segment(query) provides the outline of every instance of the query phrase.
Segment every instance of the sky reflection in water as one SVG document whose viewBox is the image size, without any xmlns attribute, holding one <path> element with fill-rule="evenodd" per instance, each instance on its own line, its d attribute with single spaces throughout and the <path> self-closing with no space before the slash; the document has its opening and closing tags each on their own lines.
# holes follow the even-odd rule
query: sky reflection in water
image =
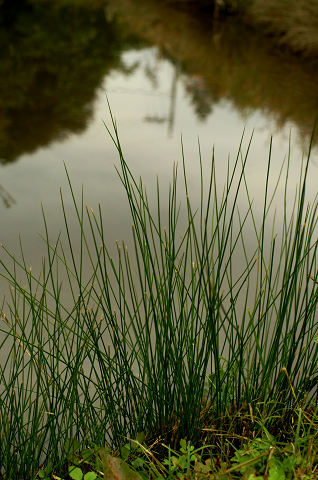
<svg viewBox="0 0 318 480">
<path fill-rule="evenodd" d="M 0 203 L 1 217 L 0 242 L 17 252 L 20 244 L 17 235 L 21 234 L 26 255 L 35 270 L 39 268 L 45 248 L 37 233 L 42 232 L 41 201 L 44 205 L 53 241 L 63 225 L 59 197 L 59 186 L 67 193 L 66 178 L 63 161 L 67 167 L 78 196 L 84 183 L 85 201 L 94 208 L 101 202 L 107 225 L 106 237 L 111 244 L 130 235 L 130 219 L 126 200 L 114 167 L 117 163 L 116 152 L 102 122 L 109 122 L 106 93 L 118 123 L 121 140 L 128 163 L 136 176 L 142 176 L 151 193 L 158 174 L 165 191 L 175 162 L 181 163 L 181 134 L 184 144 L 190 185 L 194 198 L 198 199 L 199 168 L 197 138 L 199 138 L 206 172 L 210 162 L 212 148 L 214 144 L 221 187 L 225 178 L 228 155 L 234 160 L 244 126 L 246 130 L 245 147 L 254 128 L 248 171 L 251 194 L 255 199 L 255 207 L 261 211 L 270 135 L 274 134 L 272 173 L 275 179 L 288 149 L 289 134 L 292 129 L 292 166 L 290 178 L 291 195 L 298 179 L 302 152 L 306 147 L 318 97 L 317 69 L 315 65 L 285 58 L 285 78 L 280 77 L 278 68 L 280 53 L 274 53 L 272 71 L 263 59 L 263 72 L 251 71 L 250 64 L 240 70 L 239 45 L 233 47 L 234 56 L 231 62 L 231 37 L 220 48 L 220 40 L 208 61 L 205 48 L 212 35 L 202 46 L 202 57 L 193 55 L 190 48 L 186 52 L 181 45 L 187 32 L 183 32 L 179 45 L 174 45 L 175 37 L 160 42 L 160 17 L 156 11 L 158 39 L 150 38 L 145 28 L 143 35 L 128 28 L 127 7 L 123 21 L 117 9 L 108 21 L 98 8 L 91 12 L 87 22 L 87 12 L 78 8 L 73 11 L 73 30 L 87 28 L 79 42 L 74 42 L 72 32 L 64 31 L 61 21 L 65 11 L 56 9 L 54 22 L 42 10 L 29 11 L 13 20 L 6 37 L 2 31 L 0 42 L 7 42 L 7 55 L 0 70 L 0 155 L 2 163 L 0 174 Z M 317 156 L 315 147 L 311 166 L 312 172 L 308 188 L 308 199 L 316 194 Z M 295 101 L 287 105 L 288 92 L 283 93 L 293 80 Z M 193 43 L 205 40 L 197 34 L 195 24 L 188 34 Z M 22 35 L 32 19 L 36 27 L 32 36 Z M 53 37 L 46 44 L 42 36 L 45 27 Z M 309 79 L 315 71 L 312 83 L 316 87 L 310 91 Z M 71 207 L 71 197 L 66 193 L 66 206 Z M 246 201 L 242 197 L 240 208 L 246 208 Z M 258 46 L 263 56 L 268 49 Z M 42 41 L 43 51 L 35 50 Z M 252 52 L 244 60 L 251 62 Z M 52 34 L 58 32 L 58 43 Z M 255 58 L 256 66 L 260 67 L 259 59 Z M 274 91 L 275 78 L 278 94 Z"/>
</svg>

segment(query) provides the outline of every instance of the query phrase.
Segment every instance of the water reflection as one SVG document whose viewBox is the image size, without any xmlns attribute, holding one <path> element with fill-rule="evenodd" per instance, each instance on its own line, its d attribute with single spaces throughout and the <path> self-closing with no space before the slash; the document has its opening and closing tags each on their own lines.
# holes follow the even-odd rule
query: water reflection
<svg viewBox="0 0 318 480">
<path fill-rule="evenodd" d="M 216 23 L 212 24 L 210 20 L 198 19 L 154 0 L 109 0 L 109 9 L 116 14 L 124 29 L 132 33 L 152 45 L 156 45 L 161 51 L 162 55 L 169 58 L 180 65 L 185 76 L 184 83 L 198 118 L 204 120 L 210 115 L 216 105 L 226 98 L 246 117 L 254 110 L 258 110 L 274 119 L 278 129 L 290 122 L 297 125 L 301 137 L 310 135 L 318 109 L 318 60 L 304 60 L 291 53 L 277 48 L 271 40 L 236 23 Z"/>
<path fill-rule="evenodd" d="M 114 149 L 103 128 L 107 108 L 104 90 L 108 92 L 112 107 L 120 126 L 120 137 L 132 169 L 138 178 L 140 174 L 146 183 L 151 182 L 157 173 L 167 185 L 173 163 L 180 161 L 179 133 L 183 135 L 189 166 L 189 178 L 195 183 L 198 173 L 196 135 L 200 137 L 203 155 L 208 161 L 214 142 L 221 167 L 226 164 L 228 154 L 235 157 L 244 124 L 257 129 L 258 137 L 253 143 L 251 169 L 253 192 L 257 198 L 263 182 L 259 167 L 266 161 L 269 135 L 288 122 L 298 126 L 300 139 L 309 136 L 318 105 L 317 63 L 302 60 L 278 50 L 254 32 L 248 32 L 237 25 L 211 24 L 151 0 L 108 0 L 106 9 L 103 0 L 67 0 L 20 0 L 20 5 L 4 1 L 0 10 L 0 48 L 3 53 L 0 65 L 0 156 L 7 167 L 1 169 L 0 185 L 1 235 L 0 242 L 14 246 L 20 232 L 33 257 L 32 262 L 39 262 L 39 248 L 34 246 L 34 235 L 42 229 L 40 203 L 44 203 L 53 231 L 61 231 L 61 218 L 57 208 L 59 187 L 65 185 L 65 173 L 61 162 L 66 161 L 76 189 L 84 182 L 87 202 L 94 207 L 101 201 L 109 213 L 108 224 L 109 241 L 130 237 L 130 217 L 113 165 L 116 160 Z M 273 169 L 278 168 L 286 152 L 285 134 L 288 129 L 283 129 L 274 150 Z M 292 144 L 293 155 L 299 159 L 299 150 Z"/>
<path fill-rule="evenodd" d="M 105 17 L 103 9 L 86 5 L 67 4 L 58 6 L 52 2 L 35 2 L 29 3 L 20 1 L 20 6 L 7 1 L 0 10 L 0 47 L 2 54 L 0 65 L 0 157 L 2 163 L 11 162 L 24 153 L 29 153 L 56 140 L 60 141 L 70 133 L 81 133 L 86 129 L 93 112 L 93 102 L 98 88 L 107 74 L 115 70 L 130 74 L 121 62 L 120 52 L 134 43 L 116 27 L 114 21 L 108 21 Z"/>
<path fill-rule="evenodd" d="M 36 232 L 44 233 L 40 206 L 43 201 L 52 244 L 64 229 L 58 189 L 62 185 L 75 254 L 81 251 L 80 236 L 71 197 L 68 191 L 62 161 L 66 162 L 77 200 L 81 198 L 81 184 L 85 189 L 85 201 L 95 209 L 100 202 L 104 216 L 106 242 L 116 254 L 115 241 L 125 239 L 125 244 L 131 242 L 131 219 L 126 199 L 113 165 L 118 158 L 101 122 L 107 118 L 104 88 L 108 92 L 112 107 L 118 121 L 120 136 L 129 165 L 137 178 L 141 175 L 151 195 L 155 190 L 157 173 L 162 186 L 163 214 L 164 219 L 172 164 L 181 161 L 179 134 L 183 133 L 190 192 L 195 206 L 199 204 L 200 176 L 196 135 L 200 136 L 204 174 L 209 174 L 212 143 L 216 145 L 218 188 L 222 189 L 227 175 L 227 160 L 235 158 L 243 127 L 242 116 L 248 117 L 247 140 L 252 126 L 258 134 L 252 145 L 247 173 L 256 216 L 263 213 L 264 189 L 270 130 L 291 121 L 306 135 L 310 132 L 317 105 L 317 71 L 315 65 L 273 50 L 262 38 L 233 25 L 207 25 L 179 12 L 174 12 L 156 2 L 109 0 L 107 10 L 83 0 L 34 1 L 2 17 L 3 26 L 0 30 L 0 47 L 4 53 L 0 68 L 0 155 L 7 166 L 0 169 L 0 207 L 1 211 L 0 242 L 20 258 L 19 232 L 22 237 L 25 257 L 33 272 L 39 272 L 48 249 Z M 279 175 L 281 163 L 287 149 L 283 133 L 274 142 L 271 178 L 274 184 Z M 299 176 L 299 149 L 292 143 L 290 186 L 291 199 Z M 255 246 L 255 236 L 251 227 L 246 246 L 252 252 Z M 284 189 L 278 190 L 278 218 L 282 211 Z M 307 194 L 312 198 L 317 190 L 313 174 Z M 0 290 L 2 294 L 8 290 L 7 280 L 0 277 Z M 246 199 L 243 195 L 238 201 L 241 212 L 246 211 Z M 239 254 L 232 269 L 240 271 L 242 258 Z M 83 259 L 83 271 L 89 271 L 89 257 Z M 65 291 L 66 302 L 72 302 L 71 295 Z"/>
<path fill-rule="evenodd" d="M 9 208 L 15 204 L 16 202 L 12 195 L 1 185 L 0 186 L 0 198 L 3 204 L 6 208 Z"/>
<path fill-rule="evenodd" d="M 175 68 L 171 81 L 169 106 L 166 113 L 145 115 L 144 120 L 153 124 L 166 124 L 168 132 L 172 135 L 176 109 L 176 94 L 179 81 L 183 84 L 198 119 L 205 121 L 219 103 L 226 99 L 246 118 L 256 109 L 275 120 L 277 129 L 291 122 L 297 125 L 300 139 L 309 137 L 318 108 L 318 65 L 316 61 L 303 60 L 284 51 L 277 50 L 269 40 L 236 24 L 212 24 L 208 21 L 200 20 L 152 0 L 108 0 L 106 10 L 101 0 L 93 2 L 45 2 L 20 0 L 12 9 L 12 2 L 4 2 L 0 11 L 0 48 L 3 53 L 0 65 L 0 157 L 2 163 L 12 162 L 25 153 L 29 153 L 56 140 L 61 141 L 71 133 L 81 133 L 86 129 L 92 116 L 96 94 L 105 77 L 116 71 L 129 74 L 140 66 L 138 62 L 128 68 L 121 60 L 123 52 L 145 46 L 156 46 L 161 56 L 168 59 Z M 158 65 L 145 64 L 143 71 L 153 89 L 159 89 Z"/>
<path fill-rule="evenodd" d="M 144 117 L 144 121 L 150 123 L 158 124 L 167 123 L 168 127 L 168 135 L 172 137 L 174 125 L 176 110 L 177 92 L 177 88 L 178 82 L 180 75 L 180 67 L 178 63 L 174 69 L 172 79 L 171 86 L 169 94 L 169 105 L 168 109 L 167 114 L 163 116 L 157 115 L 147 115 Z M 157 78 L 153 76 L 156 81 L 152 83 L 155 88 L 158 84 Z"/>
</svg>

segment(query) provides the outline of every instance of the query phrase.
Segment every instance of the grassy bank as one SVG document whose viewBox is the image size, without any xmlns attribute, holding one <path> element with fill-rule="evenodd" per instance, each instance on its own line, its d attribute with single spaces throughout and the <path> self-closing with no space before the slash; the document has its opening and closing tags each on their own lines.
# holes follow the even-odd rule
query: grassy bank
<svg viewBox="0 0 318 480">
<path fill-rule="evenodd" d="M 316 0 L 269 0 L 265 1 L 259 0 L 201 0 L 197 1 L 187 0 L 166 0 L 170 3 L 177 5 L 183 4 L 191 8 L 208 9 L 215 17 L 231 15 L 239 16 L 242 21 L 253 27 L 261 27 L 266 34 L 274 36 L 277 39 L 278 43 L 307 56 L 317 56 L 318 52 L 318 4 Z"/>
<path fill-rule="evenodd" d="M 309 169 L 310 151 L 300 173 L 300 183 L 293 201 L 287 196 L 289 159 L 281 173 L 284 183 L 283 216 L 277 225 L 270 220 L 276 189 L 270 194 L 271 145 L 264 187 L 264 213 L 259 220 L 254 210 L 245 173 L 249 148 L 245 152 L 240 144 L 234 164 L 229 165 L 224 187 L 218 188 L 216 160 L 213 155 L 208 178 L 204 173 L 200 153 L 198 165 L 201 175 L 199 205 L 193 205 L 184 161 L 180 172 L 174 169 L 166 207 L 158 184 L 154 202 L 149 200 L 142 182 L 135 179 L 124 157 L 114 120 L 111 135 L 119 155 L 119 175 L 126 194 L 132 222 L 132 248 L 118 243 L 114 255 L 106 240 L 107 230 L 101 211 L 85 209 L 83 199 L 77 201 L 69 182 L 75 212 L 69 213 L 61 196 L 65 230 L 53 240 L 46 219 L 44 239 L 48 249 L 39 275 L 30 270 L 22 250 L 20 258 L 13 257 L 5 247 L 0 259 L 1 272 L 11 285 L 11 298 L 2 304 L 0 388 L 0 477 L 7 479 L 34 478 L 43 464 L 42 478 L 63 471 L 67 456 L 81 464 L 96 453 L 106 478 L 120 478 L 108 472 L 119 467 L 108 452 L 120 453 L 145 478 L 189 478 L 191 465 L 203 468 L 209 458 L 214 459 L 208 474 L 245 475 L 245 467 L 257 463 L 260 472 L 285 459 L 287 448 L 294 448 L 293 456 L 308 459 L 308 464 L 301 464 L 302 472 L 313 471 L 316 460 L 317 415 L 313 406 L 317 393 L 317 282 L 317 197 L 308 205 L 306 198 L 306 181 Z M 75 215 L 79 222 L 76 242 L 70 231 L 69 215 Z M 253 229 L 255 250 L 246 248 L 251 235 L 248 225 Z M 238 197 L 245 197 L 245 210 L 238 211 Z M 244 260 L 238 272 L 234 263 L 238 255 Z M 138 453 L 126 438 L 137 439 Z M 178 176 L 183 172 L 182 201 Z M 300 465 L 288 466 L 293 475 Z M 248 439 L 260 439 L 253 447 Z M 66 291 L 71 301 L 65 302 Z M 148 448 L 138 446 L 142 441 Z"/>
</svg>

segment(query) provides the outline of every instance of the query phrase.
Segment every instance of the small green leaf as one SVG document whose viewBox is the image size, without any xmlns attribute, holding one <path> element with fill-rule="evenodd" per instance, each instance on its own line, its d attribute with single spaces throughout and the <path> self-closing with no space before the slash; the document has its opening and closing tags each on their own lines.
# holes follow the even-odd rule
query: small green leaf
<svg viewBox="0 0 318 480">
<path fill-rule="evenodd" d="M 80 468 L 73 466 L 69 466 L 68 471 L 70 477 L 74 480 L 82 480 L 83 476 L 83 474 Z"/>
<path fill-rule="evenodd" d="M 181 451 L 184 453 L 186 452 L 187 444 L 185 439 L 181 439 L 180 442 L 181 447 Z"/>
<path fill-rule="evenodd" d="M 95 472 L 89 472 L 84 475 L 84 480 L 96 480 L 98 477 L 97 473 Z"/>
<path fill-rule="evenodd" d="M 39 478 L 44 479 L 45 479 L 46 475 L 45 471 L 43 470 L 39 470 L 38 475 Z"/>
<path fill-rule="evenodd" d="M 185 455 L 181 455 L 177 461 L 179 465 L 182 469 L 185 469 L 188 465 L 187 457 Z"/>
</svg>

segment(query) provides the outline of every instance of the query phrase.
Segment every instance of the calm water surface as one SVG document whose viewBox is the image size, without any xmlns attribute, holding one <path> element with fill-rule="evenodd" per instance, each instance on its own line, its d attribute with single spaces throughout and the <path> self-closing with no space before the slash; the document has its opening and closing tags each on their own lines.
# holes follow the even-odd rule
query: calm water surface
<svg viewBox="0 0 318 480">
<path fill-rule="evenodd" d="M 141 176 L 151 192 L 158 174 L 164 189 L 168 184 L 174 162 L 181 162 L 180 138 L 183 137 L 190 186 L 196 200 L 199 175 L 197 137 L 200 141 L 205 169 L 209 164 L 213 144 L 215 148 L 220 185 L 224 178 L 228 156 L 235 157 L 242 133 L 246 129 L 245 146 L 254 129 L 248 172 L 251 196 L 261 212 L 270 136 L 274 134 L 272 173 L 273 182 L 287 153 L 290 131 L 292 150 L 290 193 L 295 191 L 302 157 L 307 148 L 313 121 L 318 111 L 318 65 L 312 60 L 304 61 L 285 52 L 277 51 L 270 43 L 236 25 L 214 25 L 197 21 L 180 11 L 174 13 L 151 2 L 114 1 L 105 6 L 98 1 L 91 6 L 63 6 L 63 2 L 48 2 L 44 9 L 40 2 L 21 3 L 21 8 L 2 7 L 0 42 L 2 57 L 0 69 L 0 210 L 1 214 L 0 241 L 14 251 L 18 251 L 21 234 L 26 255 L 34 270 L 39 268 L 45 247 L 38 234 L 43 232 L 41 202 L 45 210 L 53 240 L 63 226 L 59 197 L 59 187 L 65 192 L 66 205 L 71 208 L 64 166 L 68 169 L 75 191 L 79 195 L 83 184 L 86 203 L 94 208 L 101 202 L 105 218 L 106 235 L 110 243 L 130 236 L 130 219 L 126 201 L 114 165 L 118 165 L 116 151 L 102 122 L 110 124 L 106 94 L 118 123 L 121 140 L 127 161 L 136 176 Z M 314 145 L 308 189 L 308 200 L 317 193 L 318 164 L 317 149 Z M 2 292 L 6 290 L 6 283 L 1 279 Z M 240 208 L 246 207 L 246 200 L 242 199 Z"/>
</svg>

